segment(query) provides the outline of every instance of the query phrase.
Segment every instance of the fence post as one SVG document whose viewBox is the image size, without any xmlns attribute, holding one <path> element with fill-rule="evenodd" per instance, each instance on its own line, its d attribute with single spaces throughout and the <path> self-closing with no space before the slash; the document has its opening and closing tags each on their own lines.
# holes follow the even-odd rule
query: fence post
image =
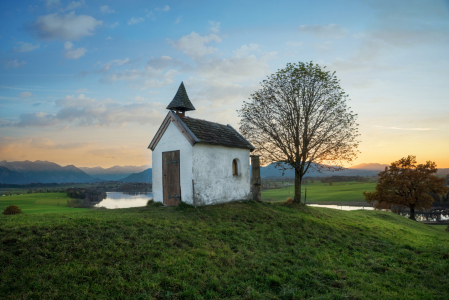
<svg viewBox="0 0 449 300">
<path fill-rule="evenodd" d="M 252 190 L 253 200 L 259 202 L 261 202 L 261 188 L 260 167 L 260 159 L 258 155 L 250 155 L 251 159 L 251 165 L 252 175 L 251 180 Z"/>
</svg>

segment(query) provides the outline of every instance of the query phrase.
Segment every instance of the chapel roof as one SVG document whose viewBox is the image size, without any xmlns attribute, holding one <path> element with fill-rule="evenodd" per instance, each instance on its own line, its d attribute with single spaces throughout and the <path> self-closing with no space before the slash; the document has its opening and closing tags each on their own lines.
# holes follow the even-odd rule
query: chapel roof
<svg viewBox="0 0 449 300">
<path fill-rule="evenodd" d="M 184 85 L 182 81 L 181 83 L 176 94 L 173 99 L 170 103 L 166 108 L 166 109 L 173 110 L 184 111 L 188 111 L 195 110 L 195 108 L 191 102 L 188 96 Z"/>
<path fill-rule="evenodd" d="M 187 117 L 179 117 L 182 121 L 195 136 L 198 140 L 197 144 L 198 143 L 202 143 L 214 145 L 220 145 L 228 147 L 243 148 L 253 150 L 256 148 L 250 143 L 239 133 L 230 125 L 225 125 L 213 122 Z"/>
<path fill-rule="evenodd" d="M 148 148 L 154 150 L 165 131 L 170 123 L 173 123 L 181 132 L 191 144 L 192 146 L 197 143 L 221 146 L 236 148 L 241 148 L 248 149 L 251 151 L 255 149 L 255 147 L 230 125 L 225 125 L 203 120 L 178 115 L 171 110 L 167 115 L 153 139 Z"/>
</svg>

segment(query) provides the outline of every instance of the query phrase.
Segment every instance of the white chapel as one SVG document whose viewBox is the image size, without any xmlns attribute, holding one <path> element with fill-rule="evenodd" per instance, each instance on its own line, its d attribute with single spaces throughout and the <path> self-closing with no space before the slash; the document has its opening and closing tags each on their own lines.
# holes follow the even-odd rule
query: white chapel
<svg viewBox="0 0 449 300">
<path fill-rule="evenodd" d="M 247 199 L 251 198 L 250 189 L 250 154 L 255 148 L 241 134 L 230 125 L 224 125 L 187 116 L 185 112 L 195 110 L 187 94 L 184 84 L 182 82 L 176 94 L 167 107 L 169 111 L 148 148 L 152 150 L 152 170 L 153 200 L 169 206 L 177 206 L 180 201 L 193 205 L 207 205 Z"/>
</svg>

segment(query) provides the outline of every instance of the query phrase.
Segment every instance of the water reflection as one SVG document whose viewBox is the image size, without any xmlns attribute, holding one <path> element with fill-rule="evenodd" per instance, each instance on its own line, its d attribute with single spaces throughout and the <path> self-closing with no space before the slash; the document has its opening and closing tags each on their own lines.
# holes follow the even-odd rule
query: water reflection
<svg viewBox="0 0 449 300">
<path fill-rule="evenodd" d="M 146 206 L 148 200 L 152 197 L 152 193 L 141 193 L 135 192 L 137 193 L 127 192 L 126 193 L 120 192 L 106 192 L 107 198 L 103 200 L 99 203 L 94 206 L 97 207 L 104 207 L 108 209 L 138 207 Z"/>
<path fill-rule="evenodd" d="M 449 210 L 445 208 L 443 209 L 439 208 L 435 208 L 425 212 L 421 212 L 415 211 L 415 217 L 417 221 L 439 222 L 449 220 Z M 367 206 L 350 206 L 328 205 L 312 204 L 308 204 L 308 206 L 318 207 L 322 207 L 336 209 L 348 211 L 357 210 L 373 210 L 373 207 Z M 400 211 L 394 212 L 400 215 L 409 218 L 409 211 L 405 210 L 398 210 Z"/>
</svg>

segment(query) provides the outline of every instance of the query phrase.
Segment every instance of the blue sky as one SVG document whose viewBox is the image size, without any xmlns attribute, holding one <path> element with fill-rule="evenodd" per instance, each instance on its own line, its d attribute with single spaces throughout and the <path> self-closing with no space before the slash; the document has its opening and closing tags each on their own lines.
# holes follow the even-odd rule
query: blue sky
<svg viewBox="0 0 449 300">
<path fill-rule="evenodd" d="M 441 167 L 449 167 L 449 90 L 448 85 L 449 1 L 180 1 L 3 1 L 0 6 L 0 160 L 49 160 L 63 165 L 90 166 L 137 165 L 151 164 L 151 151 L 146 149 L 166 113 L 165 107 L 172 99 L 181 81 L 185 83 L 190 98 L 197 109 L 190 116 L 238 126 L 239 119 L 236 112 L 264 78 L 291 62 L 312 61 L 336 72 L 342 87 L 351 97 L 350 106 L 359 116 L 362 152 L 355 163 L 389 163 L 409 154 L 417 155 L 418 161 L 433 160 Z"/>
</svg>

